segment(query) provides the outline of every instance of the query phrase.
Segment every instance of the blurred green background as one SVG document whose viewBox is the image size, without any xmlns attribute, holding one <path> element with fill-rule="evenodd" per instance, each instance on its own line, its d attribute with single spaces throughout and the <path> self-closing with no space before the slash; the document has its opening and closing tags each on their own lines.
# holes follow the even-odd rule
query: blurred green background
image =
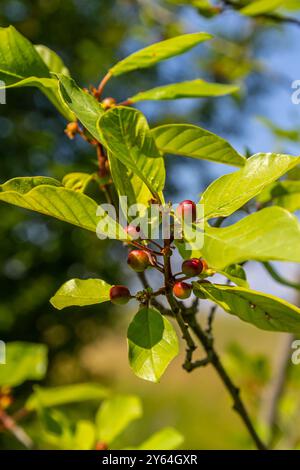
<svg viewBox="0 0 300 470">
<path fill-rule="evenodd" d="M 197 123 L 224 136 L 243 152 L 270 151 L 276 148 L 288 152 L 299 152 L 298 138 L 282 139 L 254 119 L 258 114 L 274 118 L 277 125 L 293 129 L 299 124 L 299 112 L 289 101 L 291 80 L 296 79 L 294 38 L 299 38 L 299 32 L 292 28 L 259 23 L 228 13 L 225 21 L 219 18 L 203 18 L 195 8 L 177 6 L 174 2 L 135 0 L 41 0 L 8 0 L 0 2 L 0 26 L 12 24 L 35 44 L 45 44 L 61 55 L 77 82 L 84 86 L 98 83 L 110 65 L 131 52 L 150 43 L 182 33 L 202 30 L 213 32 L 217 38 L 208 46 L 202 46 L 182 57 L 162 64 L 156 68 L 131 74 L 110 82 L 105 92 L 121 100 L 140 89 L 146 89 L 160 84 L 201 77 L 223 82 L 237 82 L 243 86 L 239 98 L 228 97 L 216 100 L 183 100 L 176 103 L 147 103 L 140 106 L 153 125 L 166 121 L 170 122 L 183 121 Z M 125 261 L 127 252 L 115 242 L 99 242 L 94 235 L 44 217 L 0 204 L 0 338 L 5 341 L 19 340 L 45 343 L 49 348 L 49 372 L 44 384 L 57 385 L 88 380 L 94 380 L 120 391 L 139 394 L 144 404 L 145 418 L 129 429 L 123 439 L 132 442 L 165 425 L 173 425 L 185 436 L 184 449 L 222 449 L 251 447 L 244 429 L 232 410 L 230 401 L 218 379 L 210 369 L 203 369 L 189 375 L 181 369 L 182 356 L 171 365 L 160 385 L 145 383 L 133 376 L 127 362 L 125 332 L 132 312 L 122 313 L 108 304 L 82 309 L 73 309 L 58 313 L 49 303 L 49 298 L 63 282 L 72 277 L 98 276 L 113 284 L 128 280 L 129 276 Z M 50 175 L 60 179 L 67 171 L 94 171 L 96 160 L 89 146 L 79 140 L 69 141 L 64 133 L 65 122 L 37 90 L 21 88 L 7 91 L 7 106 L 0 106 L 0 183 L 15 176 Z M 179 201 L 182 196 L 194 199 L 213 178 L 232 169 L 211 164 L 172 157 L 167 162 L 169 175 L 167 197 Z M 216 323 L 217 344 L 221 350 L 227 350 L 230 343 L 238 341 L 244 349 L 254 354 L 253 365 L 260 355 L 273 361 L 280 336 L 258 331 L 220 313 Z M 253 412 L 258 412 L 258 397 L 269 374 L 267 360 L 263 359 L 253 374 L 247 370 L 236 379 L 246 389 L 245 396 Z M 275 288 L 255 267 L 250 267 L 250 278 L 263 289 L 270 291 Z M 18 388 L 18 399 L 26 394 L 30 385 Z M 294 294 L 281 288 L 280 295 L 292 299 Z M 231 357 L 243 355 L 231 348 Z M 85 411 L 78 406 L 78 416 Z M 14 448 L 15 443 L 11 438 L 9 445 Z"/>
</svg>

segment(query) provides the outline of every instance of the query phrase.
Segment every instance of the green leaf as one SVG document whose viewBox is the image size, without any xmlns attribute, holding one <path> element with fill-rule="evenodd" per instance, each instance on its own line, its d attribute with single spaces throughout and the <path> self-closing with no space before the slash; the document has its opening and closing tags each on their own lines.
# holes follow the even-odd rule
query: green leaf
<svg viewBox="0 0 300 470">
<path fill-rule="evenodd" d="M 72 279 L 63 284 L 50 300 L 51 303 L 55 308 L 60 310 L 66 307 L 73 306 L 83 306 L 97 304 L 108 301 L 110 298 L 109 294 L 111 286 L 104 281 L 99 279 L 88 279 L 84 280 L 78 279 Z"/>
<path fill-rule="evenodd" d="M 280 127 L 274 124 L 272 120 L 269 119 L 264 116 L 259 116 L 258 115 L 257 120 L 271 131 L 274 136 L 280 139 L 284 139 L 289 140 L 293 142 L 299 142 L 300 134 L 298 127 L 292 128 L 289 129 Z"/>
<path fill-rule="evenodd" d="M 300 157 L 278 154 L 256 154 L 247 160 L 245 166 L 241 169 L 233 173 L 222 176 L 213 182 L 206 190 L 203 194 L 200 202 L 204 205 L 204 212 L 207 219 L 220 216 L 225 217 L 233 213 L 258 194 L 271 183 L 283 175 L 300 162 Z"/>
<path fill-rule="evenodd" d="M 182 54 L 204 41 L 211 39 L 213 35 L 203 32 L 197 33 L 185 34 L 164 41 L 155 43 L 130 55 L 118 63 L 110 69 L 110 73 L 115 76 L 135 70 L 152 66 L 161 61 L 165 60 L 174 56 Z"/>
<path fill-rule="evenodd" d="M 288 180 L 273 183 L 262 191 L 257 198 L 257 201 L 263 204 L 271 202 L 275 205 L 280 206 L 292 212 L 294 212 L 300 209 L 300 181 Z"/>
<path fill-rule="evenodd" d="M 182 82 L 158 87 L 142 92 L 140 92 L 128 99 L 133 103 L 140 101 L 151 100 L 171 100 L 185 98 L 195 98 L 214 97 L 218 97 L 234 93 L 239 90 L 239 86 L 214 83 L 209 83 L 201 79 L 197 79 L 195 80 Z"/>
<path fill-rule="evenodd" d="M 164 187 L 165 179 L 165 170 L 163 157 L 158 150 L 151 134 L 145 116 L 139 111 L 131 108 L 123 107 L 115 107 L 105 113 L 99 122 L 99 127 L 106 146 L 111 153 L 110 159 L 117 158 L 128 168 L 129 168 L 146 184 L 153 195 L 158 198 Z"/>
<path fill-rule="evenodd" d="M 285 2 L 282 0 L 255 0 L 257 1 L 253 1 L 248 5 L 247 5 L 238 11 L 244 15 L 253 16 L 264 14 L 270 12 L 274 10 L 283 4 Z"/>
<path fill-rule="evenodd" d="M 128 331 L 129 361 L 134 373 L 139 377 L 154 382 L 158 382 L 171 361 L 178 353 L 178 340 L 177 335 L 171 323 L 155 309 L 145 307 L 138 312 L 129 326 Z"/>
<path fill-rule="evenodd" d="M 157 127 L 151 130 L 157 146 L 163 153 L 167 153 L 181 155 L 198 159 L 203 159 L 240 167 L 245 165 L 246 159 L 242 156 L 224 139 L 206 130 L 194 125 L 184 124 L 171 124 Z"/>
<path fill-rule="evenodd" d="M 238 286 L 242 287 L 249 288 L 249 285 L 247 281 L 246 273 L 242 266 L 238 265 L 239 264 L 235 264 L 229 266 L 222 271 L 217 271 L 221 274 L 234 283 Z"/>
<path fill-rule="evenodd" d="M 17 81 L 31 76 L 41 78 L 50 77 L 49 71 L 44 62 L 36 51 L 33 45 L 12 26 L 5 28 L 0 28 L 0 76 L 8 85 L 13 84 Z"/>
<path fill-rule="evenodd" d="M 70 73 L 68 69 L 65 65 L 61 58 L 52 50 L 46 46 L 42 45 L 35 45 L 34 47 L 45 64 L 50 72 L 55 73 L 61 73 L 68 76 L 70 75 Z"/>
<path fill-rule="evenodd" d="M 83 383 L 49 388 L 43 388 L 38 386 L 34 388 L 34 393 L 29 398 L 26 403 L 26 408 L 30 410 L 36 410 L 40 407 L 45 408 L 66 405 L 66 404 L 80 402 L 94 400 L 101 400 L 108 397 L 110 393 L 109 389 L 98 384 L 92 383 Z"/>
<path fill-rule="evenodd" d="M 133 170 L 124 165 L 118 158 L 114 158 L 112 154 L 108 151 L 108 155 L 110 166 L 110 170 L 113 181 L 119 196 L 127 196 L 127 203 L 128 207 L 129 207 L 135 204 L 142 204 L 148 208 L 149 202 L 153 196 L 147 185 L 143 181 L 140 177 L 135 174 Z M 162 192 L 160 196 L 163 201 Z"/>
<path fill-rule="evenodd" d="M 59 449 L 65 450 L 72 449 L 73 445 L 74 429 L 69 419 L 62 411 L 54 409 L 44 409 L 40 408 L 38 411 L 41 424 L 42 424 L 41 434 L 39 437 L 42 442 L 44 441 L 47 445 Z"/>
<path fill-rule="evenodd" d="M 279 207 L 274 206 L 252 214 L 242 219 L 236 223 L 230 226 L 222 228 L 216 228 L 207 226 L 204 233 L 204 246 L 200 249 L 196 246 L 192 246 L 192 253 L 187 253 L 188 258 L 189 256 L 197 257 L 201 255 L 206 259 L 210 267 L 218 270 L 222 270 L 226 267 L 232 264 L 239 263 L 249 260 L 266 261 L 270 260 L 300 262 L 300 224 L 297 218 L 289 212 Z"/>
<path fill-rule="evenodd" d="M 211 18 L 216 15 L 220 13 L 221 13 L 221 9 L 216 6 L 212 4 L 210 0 L 167 0 L 169 4 L 170 3 L 177 5 L 187 5 L 191 7 L 191 6 L 197 9 L 197 12 L 202 16 L 206 18 Z"/>
<path fill-rule="evenodd" d="M 11 25 L 7 28 L 0 28 L 0 80 L 4 81 L 6 87 L 34 86 L 40 89 L 56 107 L 61 114 L 68 119 L 72 120 L 73 115 L 65 105 L 61 99 L 58 90 L 58 83 L 56 78 L 51 77 L 50 71 L 45 61 L 45 50 L 37 49 Z"/>
<path fill-rule="evenodd" d="M 137 450 L 172 450 L 177 449 L 183 443 L 184 439 L 182 435 L 175 429 L 171 427 L 167 427 L 162 429 L 155 433 L 147 439 L 141 444 L 137 448 Z"/>
<path fill-rule="evenodd" d="M 94 179 L 95 175 L 94 174 L 82 173 L 78 172 L 74 172 L 68 174 L 63 177 L 62 184 L 67 188 L 76 191 L 84 193 L 86 190 L 90 182 Z"/>
<path fill-rule="evenodd" d="M 237 316 L 244 321 L 252 324 L 260 329 L 279 332 L 300 333 L 300 309 L 293 305 L 272 295 L 266 294 L 240 287 L 235 287 L 220 285 L 193 283 L 195 296 L 199 292 L 200 296 L 204 296 L 216 303 L 227 312 Z"/>
<path fill-rule="evenodd" d="M 74 441 L 74 445 L 72 449 L 77 450 L 92 450 L 95 443 L 96 437 L 96 432 L 95 427 L 93 423 L 87 420 L 80 420 L 76 423 L 76 427 L 73 439 Z"/>
<path fill-rule="evenodd" d="M 15 387 L 28 380 L 40 380 L 44 378 L 47 368 L 47 347 L 41 344 L 38 344 L 26 342 L 11 342 L 6 344 L 6 363 L 0 366 L 0 386 L 4 386 Z"/>
<path fill-rule="evenodd" d="M 58 73 L 60 94 L 65 103 L 68 107 L 75 115 L 82 124 L 96 140 L 101 140 L 101 136 L 99 133 L 97 126 L 97 121 L 104 113 L 102 105 L 91 95 L 78 86 L 73 79 Z"/>
<path fill-rule="evenodd" d="M 99 440 L 107 444 L 109 444 L 120 434 L 126 429 L 131 422 L 141 417 L 142 415 L 142 407 L 139 397 L 132 395 L 117 395 L 104 401 L 100 407 L 96 417 L 97 436 Z"/>
<path fill-rule="evenodd" d="M 287 286 L 291 288 L 296 289 L 300 291 L 300 283 L 295 282 L 291 280 L 284 278 L 274 267 L 271 263 L 267 262 L 263 262 L 262 265 L 266 270 L 271 277 L 277 282 L 285 286 Z"/>
<path fill-rule="evenodd" d="M 0 186 L 0 200 L 14 205 L 50 216 L 93 232 L 97 231 L 98 234 L 102 234 L 111 238 L 115 238 L 115 227 L 121 239 L 126 238 L 123 229 L 109 217 L 104 215 L 98 216 L 96 214 L 98 206 L 94 200 L 83 194 L 61 186 L 61 183 L 51 178 L 37 177 L 25 177 L 12 179 Z M 99 227 L 99 222 L 107 220 L 107 227 Z"/>
</svg>

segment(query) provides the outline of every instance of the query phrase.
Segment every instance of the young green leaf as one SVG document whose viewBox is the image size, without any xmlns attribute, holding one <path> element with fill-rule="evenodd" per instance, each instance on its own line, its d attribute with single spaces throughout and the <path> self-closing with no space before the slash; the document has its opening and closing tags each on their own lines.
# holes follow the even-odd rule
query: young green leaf
<svg viewBox="0 0 300 470">
<path fill-rule="evenodd" d="M 158 431 L 148 438 L 141 444 L 135 449 L 140 450 L 171 450 L 178 449 L 183 442 L 185 438 L 175 429 L 170 427 L 166 427 Z"/>
<path fill-rule="evenodd" d="M 97 215 L 98 206 L 96 202 L 84 194 L 61 186 L 61 183 L 51 178 L 37 177 L 23 177 L 12 179 L 0 186 L 0 200 L 14 205 L 50 216 L 93 232 L 100 234 L 109 238 L 118 238 L 122 239 L 126 238 L 124 230 L 112 218 L 105 214 L 101 215 Z M 102 221 L 106 223 L 100 225 Z"/>
<path fill-rule="evenodd" d="M 50 72 L 55 73 L 61 73 L 65 75 L 70 76 L 70 73 L 68 69 L 65 65 L 63 61 L 60 56 L 59 56 L 52 50 L 46 46 L 44 45 L 35 45 L 34 47 L 40 56 Z"/>
<path fill-rule="evenodd" d="M 75 384 L 63 386 L 58 386 L 49 388 L 45 388 L 38 386 L 35 387 L 32 395 L 28 399 L 25 406 L 28 410 L 32 411 L 36 410 L 40 407 L 45 408 L 51 408 L 56 406 L 60 406 L 71 403 L 82 402 L 92 400 L 99 401 L 109 396 L 111 392 L 107 388 L 95 383 L 82 383 L 80 384 Z"/>
<path fill-rule="evenodd" d="M 210 267 L 221 270 L 232 264 L 239 263 L 249 260 L 265 261 L 272 260 L 296 262 L 300 262 L 300 224 L 297 218 L 289 212 L 279 207 L 270 207 L 254 213 L 227 227 L 221 228 L 217 228 L 206 226 L 204 233 L 204 245 L 200 250 L 198 246 L 192 245 L 192 252 L 187 253 L 187 256 L 197 257 L 201 255 L 206 259 Z"/>
<path fill-rule="evenodd" d="M 284 0 L 255 0 L 238 11 L 244 15 L 253 16 L 264 14 L 273 11 L 284 3 Z"/>
<path fill-rule="evenodd" d="M 69 173 L 65 175 L 62 181 L 62 184 L 67 188 L 76 191 L 84 193 L 86 190 L 90 182 L 94 179 L 95 175 L 93 174 L 84 173 L 76 172 L 72 172 L 74 173 Z"/>
<path fill-rule="evenodd" d="M 174 56 L 182 54 L 204 41 L 211 39 L 213 35 L 203 32 L 197 33 L 185 34 L 167 40 L 155 43 L 147 47 L 132 54 L 116 64 L 110 70 L 111 75 L 117 76 L 137 69 L 146 68 L 152 66 L 161 61 L 165 60 Z"/>
<path fill-rule="evenodd" d="M 104 281 L 99 279 L 88 279 L 84 280 L 78 279 L 72 279 L 63 284 L 50 300 L 51 304 L 57 309 L 60 310 L 66 307 L 73 306 L 84 306 L 103 303 L 110 300 L 109 294 L 111 286 Z"/>
<path fill-rule="evenodd" d="M 151 130 L 157 146 L 163 153 L 181 155 L 198 159 L 203 159 L 235 166 L 241 167 L 245 165 L 246 161 L 245 157 L 241 156 L 226 140 L 206 130 L 194 125 L 186 124 L 171 124 L 159 126 Z"/>
<path fill-rule="evenodd" d="M 235 264 L 227 267 L 223 270 L 219 270 L 218 273 L 221 274 L 234 283 L 238 286 L 242 287 L 249 288 L 249 285 L 247 281 L 246 273 L 242 266 L 238 265 L 239 264 Z"/>
<path fill-rule="evenodd" d="M 97 122 L 104 113 L 104 110 L 102 106 L 92 95 L 85 91 L 76 84 L 74 80 L 67 76 L 61 74 L 57 74 L 59 81 L 60 94 L 66 105 L 75 115 L 82 124 L 96 140 L 101 140 L 101 136 L 99 133 L 97 126 Z"/>
<path fill-rule="evenodd" d="M 227 312 L 237 316 L 242 320 L 264 330 L 300 334 L 300 309 L 297 307 L 283 300 L 271 295 L 262 293 L 241 287 L 234 287 L 221 285 L 193 283 L 195 296 L 199 294 L 201 298 L 206 298 L 216 303 Z"/>
<path fill-rule="evenodd" d="M 47 368 L 47 350 L 46 346 L 39 344 L 23 342 L 12 342 L 6 344 L 6 360 L 5 364 L 0 365 L 0 386 L 16 387 L 28 380 L 40 380 L 44 378 Z"/>
<path fill-rule="evenodd" d="M 142 406 L 139 398 L 134 395 L 117 395 L 104 401 L 97 412 L 96 418 L 97 436 L 100 441 L 109 444 L 120 434 L 125 430 L 132 421 L 139 419 L 142 415 Z"/>
<path fill-rule="evenodd" d="M 158 197 L 164 187 L 165 179 L 165 170 L 163 158 L 156 146 L 153 138 L 151 134 L 145 116 L 139 111 L 131 108 L 123 107 L 115 107 L 104 114 L 99 122 L 99 129 L 106 146 L 111 153 L 110 159 L 117 158 L 128 168 L 132 170 L 147 186 L 154 196 Z"/>
<path fill-rule="evenodd" d="M 148 100 L 171 100 L 185 98 L 219 97 L 233 93 L 239 90 L 239 86 L 232 85 L 213 83 L 209 83 L 201 79 L 195 79 L 197 80 L 188 81 L 157 87 L 146 91 L 140 92 L 128 99 L 133 103 Z"/>
<path fill-rule="evenodd" d="M 300 181 L 288 180 L 276 182 L 269 186 L 257 196 L 257 201 L 262 204 L 271 203 L 275 205 L 280 206 L 292 212 L 294 212 L 300 209 Z"/>
<path fill-rule="evenodd" d="M 154 382 L 158 382 L 171 361 L 178 353 L 178 340 L 177 335 L 171 323 L 155 309 L 147 307 L 140 309 L 129 326 L 128 331 L 129 361 L 134 373 L 139 377 Z"/>
<path fill-rule="evenodd" d="M 35 86 L 39 88 L 48 98 L 65 118 L 70 120 L 74 119 L 72 114 L 61 99 L 58 90 L 58 84 L 57 79 L 52 77 L 43 56 L 44 52 L 39 51 L 23 36 L 12 26 L 5 28 L 0 28 L 0 79 L 5 83 L 5 87 Z"/>
<path fill-rule="evenodd" d="M 28 77 L 50 78 L 49 70 L 35 49 L 33 45 L 12 26 L 5 28 L 0 28 L 0 77 L 8 86 L 18 81 Z"/>
<path fill-rule="evenodd" d="M 300 163 L 300 157 L 278 154 L 256 154 L 247 160 L 245 166 L 241 169 L 233 173 L 222 176 L 213 182 L 206 190 L 203 194 L 200 201 L 204 206 L 204 210 L 206 219 L 222 216 L 223 217 L 228 216 L 240 208 L 247 202 L 258 194 L 271 183 L 279 178 Z"/>
<path fill-rule="evenodd" d="M 76 424 L 75 432 L 73 438 L 73 443 L 72 450 L 92 450 L 94 447 L 96 439 L 96 432 L 95 425 L 91 421 L 85 420 L 79 420 Z"/>
<path fill-rule="evenodd" d="M 136 175 L 134 171 L 123 164 L 119 159 L 114 157 L 109 151 L 108 155 L 110 166 L 110 170 L 113 181 L 119 196 L 127 196 L 127 206 L 129 207 L 135 204 L 143 204 L 146 208 L 149 204 L 149 202 L 153 197 L 151 192 L 148 187 L 140 177 Z M 163 196 L 161 192 L 160 197 L 163 201 Z M 122 203 L 122 199 L 120 200 Z"/>
<path fill-rule="evenodd" d="M 41 434 L 40 438 L 49 445 L 53 448 L 64 450 L 73 448 L 73 444 L 74 428 L 69 417 L 64 413 L 60 410 L 54 409 L 46 409 L 40 408 L 38 411 L 40 423 L 41 423 Z"/>
</svg>

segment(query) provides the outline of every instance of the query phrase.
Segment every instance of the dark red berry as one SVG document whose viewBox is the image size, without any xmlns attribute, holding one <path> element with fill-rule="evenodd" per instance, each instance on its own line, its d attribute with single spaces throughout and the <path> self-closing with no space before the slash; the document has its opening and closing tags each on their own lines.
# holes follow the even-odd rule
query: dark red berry
<svg viewBox="0 0 300 470">
<path fill-rule="evenodd" d="M 174 284 L 173 289 L 173 294 L 178 298 L 183 300 L 188 298 L 191 295 L 192 287 L 191 285 L 185 282 L 178 282 Z"/>
<path fill-rule="evenodd" d="M 128 265 L 135 271 L 138 272 L 142 272 L 148 267 L 151 265 L 149 254 L 144 250 L 134 250 L 129 253 L 127 263 L 128 261 Z"/>
<path fill-rule="evenodd" d="M 182 272 L 187 276 L 193 277 L 198 275 L 202 272 L 204 268 L 203 265 L 202 260 L 201 260 L 197 258 L 193 258 L 188 260 L 187 260 L 182 263 Z"/>
<path fill-rule="evenodd" d="M 193 222 L 196 220 L 197 210 L 196 204 L 193 201 L 189 200 L 183 200 L 178 206 L 176 210 L 176 214 L 180 219 L 184 218 L 188 220 L 189 221 Z"/>
<path fill-rule="evenodd" d="M 121 305 L 126 304 L 130 300 L 131 296 L 129 289 L 125 286 L 121 285 L 116 285 L 111 287 L 110 292 L 110 298 L 111 302 L 117 305 Z"/>
</svg>

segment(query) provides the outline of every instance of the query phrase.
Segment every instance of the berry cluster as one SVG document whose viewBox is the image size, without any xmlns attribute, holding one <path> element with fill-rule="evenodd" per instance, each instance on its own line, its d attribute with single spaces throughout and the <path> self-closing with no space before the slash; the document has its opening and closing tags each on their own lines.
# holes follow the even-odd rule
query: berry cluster
<svg viewBox="0 0 300 470">
<path fill-rule="evenodd" d="M 160 272 L 164 273 L 166 267 L 157 262 L 157 255 L 165 257 L 165 247 L 161 247 L 160 253 L 135 241 L 140 238 L 140 228 L 129 224 L 126 229 L 127 234 L 129 235 L 131 240 L 129 243 L 138 248 L 136 248 L 129 252 L 127 262 L 130 267 L 137 273 L 143 273 L 147 268 L 152 267 L 157 268 Z M 192 258 L 182 262 L 181 272 L 176 275 L 171 275 L 170 283 L 173 294 L 176 298 L 183 300 L 187 299 L 191 295 L 192 289 L 192 285 L 185 281 L 189 279 L 200 275 L 208 270 L 208 265 L 204 259 Z M 115 285 L 110 290 L 110 298 L 111 302 L 117 305 L 125 304 L 133 297 L 127 287 L 122 285 Z M 196 221 L 196 206 L 194 202 L 189 200 L 185 200 L 180 203 L 176 210 L 176 215 L 181 218 L 189 217 L 189 220 Z M 179 275 L 184 275 L 179 279 L 175 279 Z M 169 287 L 165 286 L 160 292 Z"/>
</svg>

